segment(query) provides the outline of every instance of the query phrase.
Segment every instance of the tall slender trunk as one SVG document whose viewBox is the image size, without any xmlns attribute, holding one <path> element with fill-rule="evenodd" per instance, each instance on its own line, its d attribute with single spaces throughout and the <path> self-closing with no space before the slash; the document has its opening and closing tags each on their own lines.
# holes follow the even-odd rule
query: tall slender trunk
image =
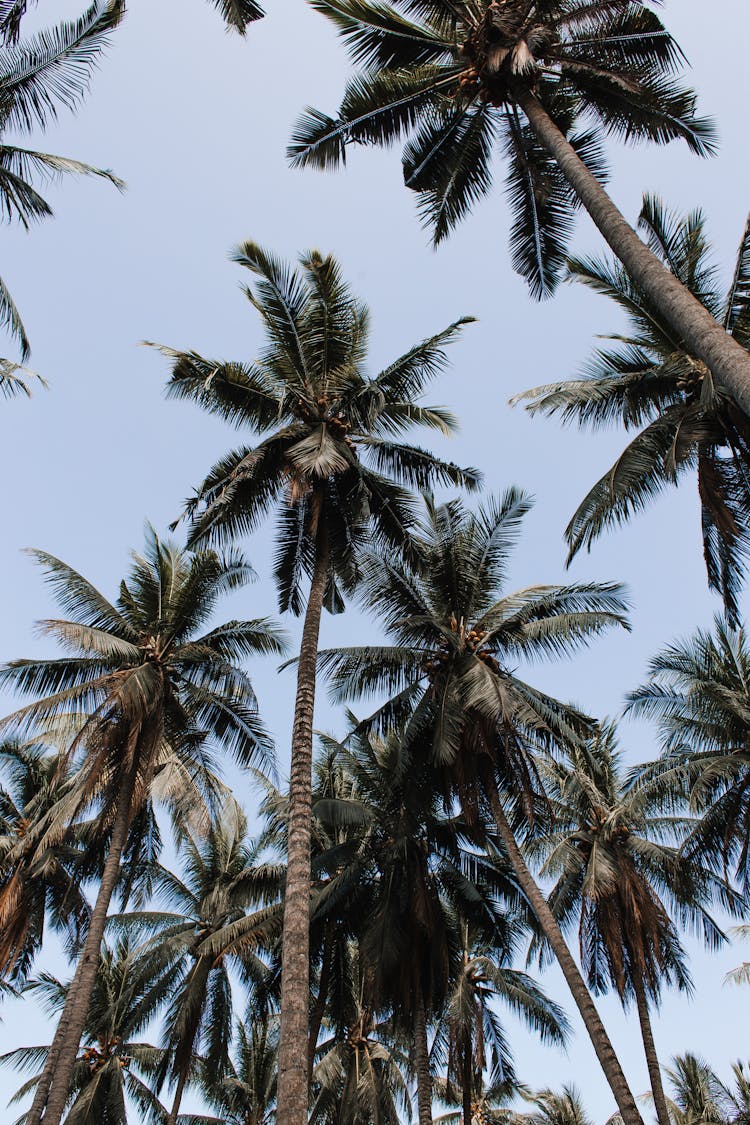
<svg viewBox="0 0 750 1125">
<path fill-rule="evenodd" d="M 662 1080 L 660 1067 L 655 1045 L 648 1004 L 643 978 L 635 972 L 633 982 L 642 1037 L 652 1093 L 654 1101 L 654 1105 L 659 1125 L 672 1125 Z"/>
<path fill-rule="evenodd" d="M 277 1106 L 277 1119 L 281 1125 L 306 1125 L 308 1117 L 308 1052 L 304 1049 L 308 1042 L 309 988 L 309 935 L 311 871 L 310 860 L 313 729 L 318 641 L 328 567 L 328 552 L 322 525 L 317 534 L 316 559 L 305 616 L 300 650 L 292 741 L 289 800 L 288 849 L 282 937 L 281 1017 Z"/>
<path fill-rule="evenodd" d="M 489 764 L 482 771 L 485 790 L 497 828 L 519 883 L 555 955 L 582 1018 L 600 1064 L 614 1096 L 625 1125 L 643 1125 L 642 1119 L 614 1049 L 581 974 L 568 948 L 558 924 L 522 855 L 501 803 L 492 768 Z"/>
<path fill-rule="evenodd" d="M 414 1030 L 414 1046 L 417 1087 L 418 1117 L 419 1125 L 432 1125 L 432 1082 L 431 1078 L 424 997 L 418 980 L 415 991 Z"/>
<path fill-rule="evenodd" d="M 516 91 L 516 100 L 524 112 L 538 140 L 553 157 L 578 198 L 609 245 L 632 279 L 662 311 L 674 330 L 684 341 L 687 348 L 707 365 L 718 383 L 728 390 L 745 413 L 750 417 L 750 354 L 733 339 L 708 311 L 653 254 L 627 222 L 600 183 L 582 161 L 534 94 L 524 88 Z"/>
<path fill-rule="evenodd" d="M 176 1125 L 179 1111 L 183 1095 L 187 1084 L 188 1078 L 189 1068 L 183 1068 L 179 1076 L 178 1082 L 173 1100 L 172 1107 L 167 1118 L 165 1125 Z"/>
<path fill-rule="evenodd" d="M 32 1125 L 59 1125 L 66 1104 L 76 1058 L 99 966 L 101 946 L 110 903 L 119 876 L 121 857 L 126 844 L 131 820 L 137 758 L 123 772 L 117 798 L 117 807 L 109 849 L 86 939 L 76 970 L 45 1064 L 26 1123 Z"/>
<path fill-rule="evenodd" d="M 465 1050 L 463 1064 L 462 1099 L 463 1121 L 463 1125 L 472 1125 L 472 1116 L 473 1092 L 472 1088 L 473 1062 L 470 1050 Z"/>
<path fill-rule="evenodd" d="M 175 1048 L 172 1058 L 173 1073 L 177 1069 L 178 1079 L 171 1109 L 164 1125 L 176 1125 L 183 1096 L 188 1083 L 195 1055 L 194 1046 L 199 1027 L 199 1020 L 194 1019 L 188 1026 L 186 1032 Z M 186 988 L 193 994 L 201 997 L 204 1004 L 206 1000 L 209 980 L 213 965 L 212 958 L 205 956 L 197 956 L 187 979 Z"/>
<path fill-rule="evenodd" d="M 308 1083 L 312 1075 L 318 1038 L 328 996 L 332 966 L 333 952 L 333 937 L 331 928 L 328 924 L 325 929 L 318 993 L 310 1014 L 308 1050 Z"/>
</svg>

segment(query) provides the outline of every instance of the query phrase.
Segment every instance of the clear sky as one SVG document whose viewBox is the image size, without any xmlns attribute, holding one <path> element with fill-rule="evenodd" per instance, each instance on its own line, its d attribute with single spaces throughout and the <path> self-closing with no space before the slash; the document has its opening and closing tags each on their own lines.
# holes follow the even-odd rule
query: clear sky
<svg viewBox="0 0 750 1125">
<path fill-rule="evenodd" d="M 67 181 L 49 192 L 57 216 L 28 233 L 3 229 L 2 274 L 23 314 L 33 347 L 32 364 L 52 385 L 29 401 L 0 402 L 0 459 L 5 498 L 0 559 L 5 593 L 0 635 L 0 660 L 47 651 L 33 633 L 33 620 L 53 612 L 39 574 L 20 550 L 33 545 L 61 556 L 113 596 L 132 549 L 141 546 L 144 518 L 164 530 L 215 458 L 239 439 L 191 405 L 164 402 L 165 360 L 137 344 L 144 338 L 222 358 L 252 359 L 261 341 L 257 319 L 240 290 L 243 272 L 226 258 L 232 245 L 250 237 L 288 258 L 311 246 L 335 253 L 373 314 L 373 369 L 464 313 L 480 318 L 452 349 L 453 367 L 430 396 L 458 413 L 462 433 L 442 450 L 454 460 L 482 468 L 491 491 L 517 482 L 538 497 L 510 580 L 517 586 L 566 578 L 561 533 L 576 503 L 622 447 L 622 434 L 584 435 L 508 408 L 510 394 L 579 371 L 596 334 L 617 328 L 613 307 L 579 287 L 564 286 L 554 301 L 536 306 L 509 265 L 503 182 L 437 253 L 432 250 L 402 179 L 398 152 L 354 151 L 346 171 L 334 175 L 289 171 L 283 154 L 292 124 L 305 104 L 335 111 L 348 69 L 344 51 L 326 21 L 298 0 L 267 0 L 271 13 L 242 39 L 227 34 L 207 0 L 130 0 L 128 16 L 114 37 L 84 107 L 32 140 L 36 147 L 114 169 L 129 185 L 123 196 L 102 181 Z M 572 663 L 530 671 L 540 685 L 601 715 L 614 715 L 660 645 L 708 623 L 719 604 L 705 589 L 695 488 L 690 482 L 574 562 L 569 579 L 623 579 L 633 599 L 633 632 L 605 638 Z M 747 114 L 737 90 L 745 68 L 750 11 L 745 0 L 667 0 L 664 18 L 689 56 L 703 111 L 718 118 L 722 147 L 717 158 L 701 162 L 682 147 L 626 149 L 610 146 L 613 195 L 628 217 L 636 218 L 643 189 L 658 192 L 676 208 L 705 207 L 721 267 L 729 275 L 748 209 Z M 668 997 L 655 1030 L 662 1058 L 688 1049 L 704 1053 L 724 1073 L 743 1050 L 748 993 L 721 986 L 725 971 L 747 955 L 738 947 L 711 958 L 695 952 L 695 998 Z M 519 1030 L 516 1048 L 520 1076 L 533 1087 L 575 1081 L 596 1121 L 605 1121 L 614 1107 L 587 1041 L 577 1034 L 567 1056 L 540 1048 Z M 264 713 L 277 738 L 282 775 L 288 760 L 294 673 L 260 663 L 252 669 Z M 601 1006 L 636 1092 L 647 1088 L 635 1020 L 609 1001 Z M 0 1050 L 42 1040 L 49 1024 L 29 1000 L 4 1011 Z M 226 608 L 225 617 L 274 613 L 273 589 L 266 578 Z M 324 620 L 323 645 L 374 633 L 362 618 Z M 631 763 L 654 753 L 650 730 L 631 722 L 621 728 Z M 79 11 L 81 2 L 40 0 L 27 28 Z M 269 540 L 264 535 L 245 546 L 261 576 L 268 573 Z M 599 235 L 582 216 L 574 242 L 577 251 L 600 249 Z M 317 725 L 340 730 L 340 717 L 321 699 Z M 15 1074 L 0 1071 L 0 1105 L 19 1084 Z M 257 798 L 248 781 L 232 774 L 250 814 Z M 570 1008 L 555 971 L 548 972 L 547 987 Z"/>
</svg>

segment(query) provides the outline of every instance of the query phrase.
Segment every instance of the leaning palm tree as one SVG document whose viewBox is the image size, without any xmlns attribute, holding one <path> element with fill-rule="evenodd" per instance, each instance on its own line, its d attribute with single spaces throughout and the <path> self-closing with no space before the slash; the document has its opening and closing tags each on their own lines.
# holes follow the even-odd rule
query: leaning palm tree
<svg viewBox="0 0 750 1125">
<path fill-rule="evenodd" d="M 297 127 L 289 153 L 294 163 L 328 168 L 344 162 L 347 144 L 386 145 L 408 136 L 403 155 L 405 183 L 419 195 L 421 210 L 438 243 L 490 187 L 496 151 L 506 158 L 508 195 L 515 214 L 511 237 L 513 262 L 539 298 L 552 292 L 564 266 L 576 207 L 582 204 L 633 279 L 664 312 L 674 331 L 750 414 L 750 358 L 641 241 L 604 190 L 600 134 L 664 143 L 680 137 L 700 155 L 712 149 L 712 128 L 695 114 L 695 96 L 674 79 L 682 53 L 648 4 L 635 0 L 395 0 L 388 4 L 366 0 L 313 0 L 313 5 L 335 24 L 361 69 L 349 82 L 336 117 L 310 109 Z M 581 127 L 581 117 L 595 126 Z"/>
<path fill-rule="evenodd" d="M 746 531 L 750 514 L 750 428 L 747 417 L 721 384 L 717 386 L 708 367 L 675 334 L 657 302 L 647 296 L 614 260 L 582 259 L 568 262 L 568 276 L 613 299 L 629 316 L 628 332 L 604 337 L 616 342 L 595 352 L 584 378 L 537 387 L 514 397 L 513 403 L 524 402 L 531 413 L 558 414 L 564 422 L 601 427 L 615 423 L 630 431 L 638 431 L 614 463 L 580 503 L 565 531 L 570 560 L 583 547 L 588 547 L 606 528 L 622 523 L 690 471 L 697 471 L 704 553 L 710 586 L 722 594 L 726 611 L 735 622 L 750 542 Z M 729 291 L 723 294 L 711 259 L 702 211 L 695 211 L 683 217 L 665 209 L 656 197 L 645 195 L 639 225 L 652 250 L 744 349 L 750 348 L 750 222 L 744 230 Z"/>
<path fill-rule="evenodd" d="M 667 646 L 650 661 L 648 681 L 628 696 L 629 712 L 656 721 L 663 749 L 662 757 L 642 771 L 641 784 L 653 785 L 668 809 L 684 801 L 698 820 L 681 847 L 685 855 L 698 857 L 721 877 L 733 870 L 747 893 L 750 883 L 750 751 L 747 744 L 750 727 L 750 648 L 744 628 L 735 629 L 717 617 L 712 631 L 699 629 L 691 636 Z"/>
<path fill-rule="evenodd" d="M 692 826 L 690 818 L 664 817 L 662 795 L 647 786 L 626 786 L 614 727 L 604 727 L 589 743 L 572 746 L 564 759 L 539 762 L 554 813 L 554 828 L 532 843 L 535 850 L 546 858 L 540 874 L 554 882 L 547 901 L 563 930 L 577 927 L 583 967 L 590 987 L 597 993 L 613 988 L 624 1005 L 635 999 L 658 1125 L 672 1125 L 653 1034 L 650 1006 L 658 1003 L 664 985 L 671 984 L 688 993 L 692 986 L 676 922 L 700 933 L 708 947 L 715 948 L 727 939 L 707 910 L 716 901 L 736 913 L 743 903 L 701 860 L 682 855 L 679 845 Z"/>
<path fill-rule="evenodd" d="M 97 962 L 96 981 L 87 1010 L 83 1038 L 83 1049 L 75 1062 L 69 1094 L 66 1098 L 67 1111 L 66 1122 L 70 1125 L 127 1125 L 126 1096 L 137 1106 L 145 1125 L 162 1125 L 166 1113 L 148 1085 L 163 1052 L 140 1040 L 140 1036 L 167 998 L 174 981 L 168 961 L 160 951 L 147 955 L 137 946 L 121 941 L 111 948 L 104 944 Z M 45 973 L 32 987 L 41 995 L 50 1013 L 59 1013 L 64 1006 L 71 987 Z M 2 1061 L 22 1070 L 36 1070 L 50 1051 L 45 1047 L 20 1047 L 4 1055 Z M 38 1083 L 38 1075 L 23 1084 L 11 1101 L 18 1102 L 25 1098 Z"/>
<path fill-rule="evenodd" d="M 58 758 L 42 740 L 34 738 L 27 741 L 10 741 L 0 744 L 0 769 L 4 783 L 0 786 L 0 976 L 15 984 L 23 984 L 42 945 L 48 920 L 63 936 L 69 952 L 79 946 L 89 920 L 90 910 L 80 885 L 82 852 L 81 839 L 72 832 L 42 849 L 34 847 L 35 827 L 60 801 L 74 783 L 74 778 L 60 773 Z M 32 842 L 28 850 L 18 846 L 25 838 Z"/>
<path fill-rule="evenodd" d="M 322 654 L 321 667 L 331 674 L 331 690 L 338 699 L 370 693 L 397 693 L 372 721 L 380 725 L 397 714 L 410 714 L 414 731 L 431 731 L 433 763 L 444 774 L 445 786 L 458 795 L 468 823 L 477 820 L 477 809 L 486 802 L 516 878 L 560 964 L 624 1119 L 638 1124 L 640 1116 L 618 1060 L 586 985 L 550 910 L 523 857 L 514 833 L 543 820 L 545 810 L 534 762 L 535 750 L 559 751 L 591 729 L 591 719 L 525 682 L 515 671 L 519 658 L 567 655 L 599 633 L 626 622 L 622 589 L 614 584 L 540 585 L 501 595 L 510 554 L 531 501 L 513 487 L 498 501 L 490 500 L 475 513 L 456 502 L 437 507 L 429 501 L 421 533 L 412 537 L 408 560 L 393 552 L 371 553 L 363 567 L 363 594 L 394 643 L 392 647 L 339 649 Z"/>
<path fill-rule="evenodd" d="M 26 1125 L 39 1125 L 45 1104 L 44 1125 L 59 1125 L 97 971 L 98 955 L 110 902 L 120 876 L 122 859 L 134 821 L 147 803 L 161 768 L 173 770 L 175 758 L 184 772 L 196 777 L 210 765 L 207 736 L 245 765 L 267 762 L 272 746 L 259 719 L 252 685 L 240 663 L 251 653 L 278 653 L 282 647 L 279 633 L 268 620 L 234 621 L 204 631 L 206 622 L 223 592 L 244 586 L 253 575 L 249 565 L 237 554 L 221 558 L 213 552 L 187 553 L 149 531 L 144 555 L 136 555 L 114 605 L 73 568 L 43 552 L 35 552 L 60 605 L 71 618 L 41 622 L 40 630 L 57 641 L 68 654 L 58 659 L 16 660 L 0 668 L 0 684 L 39 698 L 11 715 L 3 724 L 21 732 L 72 714 L 79 715 L 78 729 L 61 758 L 61 767 L 78 762 L 77 783 L 39 825 L 37 849 L 63 837 L 86 810 L 96 810 L 98 829 L 108 834 L 107 853 L 87 936 Z M 187 815 L 178 790 L 172 809 L 179 818 Z"/>
<path fill-rule="evenodd" d="M 275 574 L 281 611 L 302 612 L 304 578 L 310 581 L 298 663 L 291 760 L 287 878 L 284 911 L 279 1098 L 279 1118 L 290 1125 L 301 1125 L 307 1114 L 307 1069 L 300 1047 L 308 1032 L 310 860 L 310 807 L 316 662 L 322 608 L 340 612 L 344 598 L 357 584 L 357 550 L 370 538 L 399 549 L 413 520 L 412 502 L 403 485 L 425 488 L 433 482 L 474 485 L 478 477 L 398 439 L 417 425 L 450 432 L 456 423 L 448 412 L 419 404 L 424 388 L 445 365 L 445 345 L 455 338 L 464 320 L 410 349 L 374 378 L 365 374 L 369 313 L 348 288 L 334 259 L 314 251 L 301 257 L 299 269 L 290 268 L 250 242 L 237 249 L 234 258 L 258 279 L 248 294 L 263 322 L 268 342 L 256 361 L 249 364 L 218 362 L 193 353 L 161 349 L 174 363 L 168 394 L 193 401 L 262 440 L 231 452 L 211 470 L 188 509 L 192 517 L 191 542 L 221 542 L 253 530 L 275 508 L 278 520 Z"/>
<path fill-rule="evenodd" d="M 72 159 L 20 147 L 5 142 L 4 135 L 9 130 L 28 134 L 35 126 L 43 128 L 56 118 L 59 108 L 75 109 L 87 91 L 91 74 L 111 32 L 121 20 L 124 10 L 124 0 L 95 0 L 78 20 L 67 22 L 0 50 L 0 213 L 7 222 L 18 222 L 27 230 L 31 223 L 51 215 L 52 209 L 34 185 L 34 177 L 48 181 L 70 173 L 104 177 L 119 187 L 124 186 L 110 171 L 99 169 Z M 21 317 L 5 283 L 0 278 L 0 324 L 19 342 L 22 359 L 29 357 L 30 345 Z M 27 392 L 31 374 L 6 359 L 0 362 L 0 392 L 8 395 Z M 11 15 L 0 8 L 0 17 Z"/>
</svg>

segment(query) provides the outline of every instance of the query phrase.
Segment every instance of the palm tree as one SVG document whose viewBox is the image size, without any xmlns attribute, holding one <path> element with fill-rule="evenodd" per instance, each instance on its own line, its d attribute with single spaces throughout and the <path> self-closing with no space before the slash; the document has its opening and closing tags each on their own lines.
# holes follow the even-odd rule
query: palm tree
<svg viewBox="0 0 750 1125">
<path fill-rule="evenodd" d="M 218 9 L 228 27 L 243 35 L 249 23 L 262 18 L 263 9 L 253 0 L 212 0 L 214 7 Z M 29 0 L 0 0 L 0 43 L 5 46 L 16 43 L 19 36 L 21 22 L 28 8 Z"/>
<path fill-rule="evenodd" d="M 274 1125 L 278 1066 L 278 1019 L 272 1015 L 262 1019 L 254 1012 L 246 1021 L 237 1023 L 235 1039 L 236 1060 L 230 1064 L 229 1072 L 221 1077 L 217 1076 L 207 1064 L 202 1067 L 202 1089 L 212 1107 L 221 1115 L 222 1125 Z"/>
<path fill-rule="evenodd" d="M 240 923 L 246 920 L 257 929 L 256 915 L 247 913 L 258 905 L 266 882 L 256 865 L 256 853 L 246 840 L 247 820 L 236 802 L 229 800 L 217 815 L 215 824 L 202 840 L 186 832 L 181 835 L 179 849 L 184 872 L 184 879 L 161 867 L 154 886 L 164 910 L 119 917 L 117 925 L 154 930 L 146 948 L 167 950 L 179 964 L 166 1010 L 162 1037 L 163 1059 L 157 1075 L 160 1084 L 167 1076 L 176 1086 L 165 1125 L 176 1125 L 183 1095 L 199 1062 L 218 1086 L 231 1072 L 230 1049 L 234 1019 L 232 976 L 236 970 L 249 982 L 257 981 L 261 989 L 269 970 L 250 945 L 251 934 L 243 933 Z M 246 945 L 238 948 L 239 939 L 244 937 Z"/>
<path fill-rule="evenodd" d="M 559 750 L 591 729 L 591 719 L 523 681 L 514 671 L 519 657 L 561 656 L 615 625 L 625 625 L 625 602 L 617 584 L 538 585 L 500 596 L 511 549 L 531 501 L 513 487 L 498 501 L 489 501 L 474 514 L 457 501 L 437 508 L 430 501 L 421 534 L 413 537 L 407 562 L 394 552 L 371 553 L 363 567 L 363 594 L 394 643 L 393 647 L 342 649 L 321 654 L 321 667 L 331 673 L 331 688 L 336 699 L 383 691 L 397 693 L 373 721 L 377 724 L 410 711 L 412 728 L 431 731 L 433 761 L 461 802 L 467 822 L 476 822 L 479 805 L 486 802 L 519 885 L 556 955 L 626 1123 L 640 1123 L 640 1116 L 615 1053 L 589 993 L 552 914 L 521 853 L 513 830 L 543 820 L 545 811 L 534 763 L 534 748 Z"/>
<path fill-rule="evenodd" d="M 413 520 L 412 502 L 403 485 L 425 488 L 435 481 L 474 485 L 479 477 L 398 440 L 405 431 L 420 425 L 450 433 L 456 423 L 447 411 L 418 404 L 426 384 L 446 365 L 445 347 L 457 334 L 465 319 L 415 346 L 372 379 L 364 373 L 369 314 L 343 280 L 337 262 L 314 251 L 302 256 L 299 270 L 288 267 L 252 243 L 244 243 L 233 256 L 258 279 L 248 296 L 262 318 L 268 341 L 258 360 L 250 364 L 220 362 L 162 347 L 174 362 L 168 394 L 192 400 L 238 427 L 263 436 L 259 444 L 232 451 L 211 470 L 188 509 L 193 518 L 191 542 L 220 541 L 252 531 L 274 507 L 279 515 L 275 572 L 281 610 L 302 611 L 302 580 L 310 579 L 298 664 L 291 761 L 287 874 L 284 911 L 279 1098 L 279 1118 L 289 1125 L 302 1125 L 307 1113 L 307 1068 L 300 1047 L 308 1032 L 310 867 L 310 815 L 316 661 L 322 608 L 338 612 L 357 581 L 357 550 L 370 535 L 383 544 L 400 547 Z"/>
<path fill-rule="evenodd" d="M 41 631 L 59 642 L 69 655 L 56 659 L 16 660 L 0 668 L 0 684 L 39 698 L 6 719 L 4 725 L 22 732 L 71 714 L 80 715 L 79 729 L 60 762 L 80 761 L 76 783 L 68 796 L 51 810 L 39 834 L 39 849 L 64 836 L 85 808 L 96 808 L 98 828 L 108 831 L 108 850 L 87 936 L 27 1122 L 38 1125 L 46 1101 L 45 1125 L 58 1125 L 67 1099 L 75 1058 L 97 972 L 98 956 L 110 901 L 120 875 L 121 861 L 134 820 L 147 804 L 156 773 L 177 758 L 183 770 L 197 777 L 207 762 L 206 737 L 211 737 L 243 764 L 267 761 L 272 746 L 258 718 L 255 696 L 241 661 L 254 652 L 278 653 L 283 649 L 279 634 L 267 620 L 227 623 L 202 632 L 222 593 L 246 585 L 253 573 L 242 557 L 236 554 L 221 558 L 213 552 L 186 553 L 149 530 L 144 555 L 136 555 L 114 605 L 80 574 L 50 554 L 34 552 L 58 601 L 71 619 L 41 622 Z M 186 815 L 178 802 L 175 813 Z"/>
<path fill-rule="evenodd" d="M 591 1120 L 586 1111 L 577 1088 L 571 1085 L 565 1085 L 560 1093 L 547 1088 L 525 1097 L 536 1107 L 531 1113 L 514 1115 L 514 1125 L 587 1125 L 591 1125 Z"/>
<path fill-rule="evenodd" d="M 746 892 L 750 886 L 750 652 L 743 627 L 734 629 L 717 616 L 712 631 L 699 629 L 691 636 L 667 646 L 650 661 L 648 682 L 628 695 L 628 711 L 657 721 L 663 748 L 662 757 L 642 772 L 641 783 L 653 785 L 668 808 L 686 800 L 693 814 L 701 814 L 682 846 L 683 855 L 697 857 L 722 877 L 733 867 Z"/>
<path fill-rule="evenodd" d="M 506 1093 L 518 1088 L 511 1049 L 505 1032 L 491 1003 L 501 999 L 547 1042 L 563 1046 L 569 1025 L 561 1009 L 547 998 L 536 983 L 525 974 L 509 967 L 517 934 L 510 930 L 504 948 L 496 941 L 490 942 L 464 922 L 462 926 L 463 938 L 460 960 L 452 976 L 449 992 L 433 1047 L 433 1054 L 444 1054 L 447 1062 L 446 1081 L 442 1091 L 461 1090 L 462 1125 L 472 1125 L 482 1100 L 493 1101 L 501 1087 Z M 489 1076 L 489 1085 L 485 1088 L 485 1075 Z"/>
<path fill-rule="evenodd" d="M 530 413 L 559 414 L 563 421 L 598 427 L 616 423 L 638 432 L 612 466 L 587 494 L 571 518 L 565 533 L 570 560 L 609 527 L 621 523 L 689 471 L 697 469 L 703 543 L 710 586 L 721 593 L 727 614 L 736 622 L 745 558 L 750 548 L 746 535 L 750 498 L 750 430 L 746 416 L 722 386 L 717 387 L 707 366 L 674 334 L 659 305 L 635 285 L 618 262 L 584 258 L 568 263 L 568 276 L 611 298 L 629 315 L 629 331 L 605 337 L 617 343 L 595 352 L 584 378 L 537 387 L 514 397 L 514 404 L 525 400 Z M 750 221 L 744 230 L 729 291 L 723 295 L 709 252 L 704 215 L 698 210 L 683 217 L 664 209 L 657 197 L 645 195 L 639 225 L 653 252 L 746 350 L 750 345 Z"/>
<path fill-rule="evenodd" d="M 124 0 L 95 0 L 78 20 L 64 23 L 0 50 L 0 215 L 9 222 L 18 222 L 26 229 L 35 221 L 52 215 L 51 208 L 33 184 L 34 176 L 47 181 L 72 173 L 104 177 L 121 189 L 125 185 L 110 172 L 74 160 L 8 144 L 2 139 L 7 130 L 28 133 L 36 126 L 43 128 L 56 118 L 59 108 L 74 109 L 86 94 L 92 72 L 111 32 L 120 21 L 124 12 Z M 22 360 L 30 354 L 30 344 L 20 315 L 5 283 L 0 278 L 0 323 L 19 342 Z M 0 362 L 0 391 L 6 395 L 28 392 L 28 380 L 33 374 L 6 359 Z M 10 19 L 9 27 L 15 26 L 12 17 L 19 7 L 6 5 L 0 9 L 0 20 Z"/>
<path fill-rule="evenodd" d="M 336 1010 L 332 1015 L 330 1036 L 319 1045 L 312 1077 L 314 1096 L 310 1117 L 311 1125 L 399 1125 L 405 1113 L 411 1117 L 411 1103 L 406 1075 L 407 1054 L 401 1050 L 391 1022 L 379 1020 L 368 1004 L 368 963 L 364 961 L 355 941 L 347 945 Z"/>
<path fill-rule="evenodd" d="M 9 741 L 0 745 L 0 767 L 7 781 L 0 789 L 0 975 L 16 985 L 24 983 L 43 942 L 47 917 L 55 929 L 62 932 L 69 951 L 79 946 L 89 920 L 90 910 L 80 886 L 81 841 L 71 834 L 41 849 L 35 847 L 34 824 L 42 821 L 70 788 L 73 779 L 58 772 L 58 759 L 40 739 L 25 742 Z M 19 843 L 27 838 L 32 842 L 29 850 L 19 849 Z"/>
<path fill-rule="evenodd" d="M 497 150 L 508 160 L 507 188 L 515 216 L 511 234 L 512 261 L 538 298 L 552 293 L 564 266 L 576 206 L 583 205 L 630 276 L 658 307 L 687 349 L 703 361 L 746 413 L 750 413 L 750 358 L 637 236 L 604 190 L 600 134 L 664 143 L 680 137 L 699 155 L 712 151 L 712 126 L 696 115 L 694 95 L 675 80 L 674 73 L 682 59 L 680 49 L 648 6 L 638 0 L 398 0 L 388 4 L 359 0 L 314 0 L 313 6 L 334 23 L 361 69 L 348 83 L 336 118 L 311 108 L 297 126 L 289 152 L 293 163 L 329 168 L 344 162 L 348 143 L 387 145 L 408 136 L 403 154 L 404 182 L 419 195 L 420 209 L 438 243 L 491 186 L 493 161 Z M 578 128 L 581 118 L 593 118 L 595 128 Z"/>
<path fill-rule="evenodd" d="M 671 1067 L 666 1069 L 672 1089 L 670 1108 L 675 1125 L 729 1125 L 729 1121 L 742 1120 L 747 1113 L 747 1082 L 740 1063 L 733 1068 L 740 1085 L 738 1091 L 741 1098 L 744 1092 L 744 1114 L 734 1112 L 739 1108 L 730 1090 L 720 1079 L 704 1059 L 691 1053 L 673 1058 Z"/>
<path fill-rule="evenodd" d="M 67 1105 L 66 1125 L 127 1125 L 125 1097 L 131 1098 L 140 1111 L 145 1125 L 162 1125 L 165 1112 L 145 1080 L 152 1078 L 162 1051 L 139 1040 L 140 1035 L 168 997 L 173 978 L 160 952 L 145 955 L 142 949 L 120 940 L 113 948 L 103 944 L 97 966 L 96 981 L 87 1010 L 83 1038 L 84 1048 L 75 1062 Z M 65 984 L 45 973 L 32 987 L 40 993 L 50 1013 L 58 1013 L 63 1009 L 72 984 Z M 23 1070 L 36 1069 L 50 1051 L 45 1047 L 20 1047 L 4 1055 L 1 1060 Z M 11 1101 L 17 1102 L 25 1098 L 39 1081 L 38 1074 L 20 1088 Z"/>
<path fill-rule="evenodd" d="M 563 930 L 577 925 L 583 968 L 595 994 L 614 988 L 623 1004 L 635 999 L 653 1096 L 659 1125 L 672 1125 L 664 1091 L 649 1010 L 650 1003 L 658 1003 L 663 986 L 668 982 L 687 992 L 693 989 L 676 922 L 700 932 L 709 947 L 718 947 L 726 938 L 706 908 L 716 899 L 735 912 L 742 908 L 741 900 L 698 859 L 682 856 L 678 845 L 693 825 L 689 819 L 662 816 L 663 796 L 646 786 L 626 786 L 613 726 L 603 728 L 589 743 L 571 746 L 566 759 L 541 761 L 540 767 L 553 808 L 555 827 L 532 845 L 546 858 L 540 874 L 555 881 L 547 901 Z"/>
<path fill-rule="evenodd" d="M 221 14 L 228 28 L 235 30 L 240 34 L 244 36 L 247 26 L 251 23 L 263 17 L 264 13 L 263 8 L 253 0 L 211 0 L 214 6 Z"/>
</svg>

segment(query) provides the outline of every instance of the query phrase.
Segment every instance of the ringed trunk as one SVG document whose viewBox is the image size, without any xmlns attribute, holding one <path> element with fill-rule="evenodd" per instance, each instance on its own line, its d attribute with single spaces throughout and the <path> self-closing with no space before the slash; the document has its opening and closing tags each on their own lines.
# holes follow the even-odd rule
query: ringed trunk
<svg viewBox="0 0 750 1125">
<path fill-rule="evenodd" d="M 135 764 L 124 771 L 117 797 L 117 810 L 109 849 L 87 936 L 77 967 L 29 1113 L 25 1125 L 59 1125 L 66 1105 L 74 1066 L 98 970 L 101 946 L 110 903 L 119 876 L 121 857 L 126 844 L 131 820 L 136 771 Z"/>
<path fill-rule="evenodd" d="M 525 862 L 501 803 L 493 773 L 489 764 L 483 771 L 484 787 L 498 832 L 520 885 L 556 957 L 581 1016 L 600 1064 L 611 1089 L 625 1125 L 643 1125 L 642 1119 L 614 1049 L 581 974 L 568 948 L 559 926 L 535 880 Z"/>
<path fill-rule="evenodd" d="M 284 904 L 282 942 L 281 1014 L 277 1107 L 279 1125 L 306 1125 L 308 1118 L 308 1059 L 309 973 L 309 940 L 311 873 L 310 860 L 313 723 L 319 631 L 328 569 L 328 552 L 322 527 L 317 535 L 317 554 L 304 621 L 298 668 L 290 774 L 287 870 Z"/>
<path fill-rule="evenodd" d="M 750 356 L 646 246 L 615 205 L 600 183 L 583 162 L 534 94 L 521 87 L 515 95 L 540 143 L 552 156 L 580 201 L 603 236 L 632 279 L 658 307 L 691 352 L 705 363 L 719 383 L 729 392 L 746 415 L 750 416 Z"/>
<path fill-rule="evenodd" d="M 657 1118 L 660 1125 L 672 1125 L 662 1080 L 660 1067 L 655 1045 L 649 1010 L 648 1002 L 642 977 L 634 974 L 633 982 L 644 1049 Z"/>
<path fill-rule="evenodd" d="M 418 981 L 415 991 L 414 1038 L 415 1067 L 417 1083 L 418 1120 L 419 1125 L 432 1125 L 432 1089 L 424 997 Z"/>
</svg>

